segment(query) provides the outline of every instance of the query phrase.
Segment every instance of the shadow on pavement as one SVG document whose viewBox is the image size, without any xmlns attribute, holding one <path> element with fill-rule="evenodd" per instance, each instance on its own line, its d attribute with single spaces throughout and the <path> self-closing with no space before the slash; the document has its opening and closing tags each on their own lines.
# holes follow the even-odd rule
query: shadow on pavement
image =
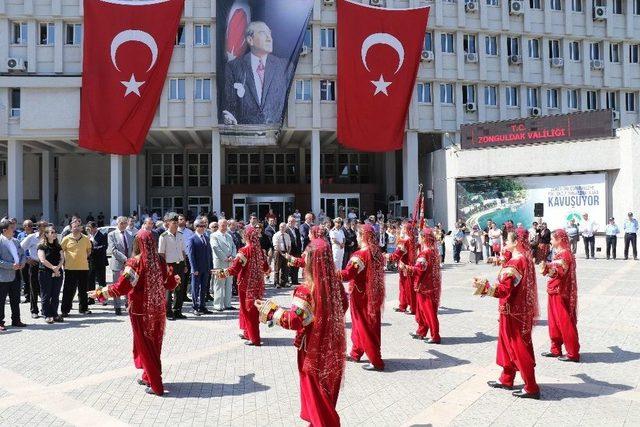
<svg viewBox="0 0 640 427">
<path fill-rule="evenodd" d="M 431 349 L 426 351 L 437 358 L 433 359 L 387 359 L 383 358 L 385 365 L 385 372 L 389 373 L 403 371 L 416 371 L 427 370 L 444 369 L 462 365 L 469 364 L 470 361 L 450 356 L 436 350 Z"/>
<path fill-rule="evenodd" d="M 476 344 L 495 341 L 498 337 L 484 334 L 483 332 L 476 332 L 475 336 L 467 337 L 443 337 L 442 340 L 441 345 L 446 345 L 469 344 Z"/>
<path fill-rule="evenodd" d="M 573 376 L 582 380 L 583 384 L 578 383 L 560 384 L 539 384 L 542 391 L 542 399 L 550 401 L 557 401 L 569 398 L 589 398 L 614 395 L 619 392 L 631 390 L 632 386 L 621 384 L 615 384 L 604 381 L 596 380 L 585 373 L 573 375 Z M 587 390 L 581 391 L 581 387 L 586 385 L 591 389 L 595 387 L 599 390 L 596 392 Z"/>
<path fill-rule="evenodd" d="M 57 330 L 75 328 L 86 328 L 92 325 L 111 323 L 120 323 L 124 321 L 128 321 L 128 316 L 123 316 L 115 317 L 111 318 L 85 317 L 68 318 L 65 318 L 65 323 L 57 323 L 51 324 L 39 323 L 29 324 L 27 328 L 23 329 L 32 330 Z"/>
<path fill-rule="evenodd" d="M 439 307 L 438 314 L 441 315 L 457 314 L 468 313 L 473 312 L 473 310 L 466 310 L 462 309 L 450 308 L 442 306 L 443 307 Z"/>
<path fill-rule="evenodd" d="M 624 350 L 617 346 L 610 346 L 609 348 L 612 352 L 583 353 L 580 354 L 580 363 L 605 363 L 609 364 L 614 363 L 623 363 L 640 359 L 640 353 Z"/>
<path fill-rule="evenodd" d="M 163 397 L 168 398 L 210 398 L 228 396 L 238 396 L 265 391 L 270 389 L 270 387 L 254 381 L 254 373 L 239 376 L 239 380 L 237 383 L 229 384 L 194 382 L 172 383 L 164 383 L 165 388 L 169 392 Z"/>
</svg>

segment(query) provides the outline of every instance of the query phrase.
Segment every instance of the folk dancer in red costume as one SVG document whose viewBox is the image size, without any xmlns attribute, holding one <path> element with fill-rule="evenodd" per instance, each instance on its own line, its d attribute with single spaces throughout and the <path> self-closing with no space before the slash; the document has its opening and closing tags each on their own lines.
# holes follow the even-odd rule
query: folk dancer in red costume
<svg viewBox="0 0 640 427">
<path fill-rule="evenodd" d="M 271 326 L 275 324 L 297 332 L 294 344 L 298 350 L 298 367 L 300 380 L 301 402 L 301 410 L 300 417 L 315 427 L 335 427 L 340 425 L 340 418 L 335 408 L 337 401 L 344 369 L 346 345 L 345 338 L 345 313 L 348 303 L 344 289 L 336 273 L 330 245 L 323 238 L 314 238 L 307 247 L 304 256 L 305 273 L 304 284 L 294 290 L 291 308 L 287 309 L 279 306 L 271 300 L 255 300 L 255 306 L 260 310 L 260 321 Z"/>
<path fill-rule="evenodd" d="M 396 262 L 411 266 L 415 264 L 416 254 L 416 246 L 415 231 L 413 222 L 407 221 L 403 226 L 400 238 L 397 244 L 396 249 L 392 254 L 385 255 L 388 261 Z M 406 312 L 408 306 L 412 315 L 416 313 L 416 294 L 413 288 L 412 278 L 409 276 L 408 271 L 404 271 L 400 270 L 399 291 L 399 307 L 393 309 L 397 312 Z"/>
<path fill-rule="evenodd" d="M 384 274 L 385 258 L 378 246 L 374 227 L 366 223 L 358 228 L 357 237 L 360 250 L 353 253 L 345 269 L 337 273 L 342 281 L 349 281 L 350 310 L 352 325 L 351 337 L 352 349 L 346 360 L 358 362 L 365 353 L 370 363 L 362 366 L 367 370 L 384 370 L 384 363 L 381 356 L 381 314 L 385 296 L 385 279 Z"/>
<path fill-rule="evenodd" d="M 540 391 L 535 378 L 535 358 L 531 336 L 533 324 L 538 315 L 537 292 L 535 269 L 528 242 L 528 232 L 521 228 L 514 231 L 509 232 L 506 241 L 506 248 L 512 254 L 511 259 L 502 266 L 498 276 L 498 282 L 492 286 L 487 279 L 474 278 L 474 285 L 476 289 L 476 294 L 483 296 L 489 295 L 499 299 L 499 330 L 497 352 L 497 364 L 503 367 L 503 371 L 498 381 L 489 381 L 488 385 L 495 388 L 512 390 L 516 371 L 519 371 L 525 384 L 523 389 L 512 392 L 515 397 L 540 399 Z"/>
<path fill-rule="evenodd" d="M 416 320 L 418 324 L 417 332 L 409 334 L 415 339 L 426 340 L 427 332 L 430 332 L 431 338 L 427 340 L 428 343 L 439 344 L 441 340 L 439 333 L 439 322 L 437 316 L 441 293 L 441 282 L 440 257 L 437 249 L 435 236 L 432 229 L 428 228 L 424 228 L 419 235 L 420 251 L 417 257 L 415 265 L 411 266 L 400 264 L 401 269 L 406 269 L 413 278 L 413 284 L 416 294 L 417 303 L 416 310 Z"/>
<path fill-rule="evenodd" d="M 258 311 L 254 304 L 256 300 L 263 298 L 264 292 L 264 277 L 271 272 L 265 255 L 260 246 L 260 230 L 250 226 L 245 229 L 244 240 L 247 245 L 238 250 L 236 257 L 229 268 L 221 270 L 217 272 L 219 278 L 231 276 L 237 276 L 238 292 L 240 302 L 239 325 L 242 332 L 239 336 L 246 341 L 245 345 L 261 346 L 259 327 Z"/>
<path fill-rule="evenodd" d="M 104 288 L 89 292 L 89 297 L 102 301 L 107 298 L 122 296 L 128 296 L 130 317 L 133 333 L 133 357 L 136 368 L 143 370 L 142 379 L 138 380 L 139 384 L 147 386 L 146 392 L 160 396 L 164 395 L 164 389 L 161 376 L 161 351 L 166 319 L 166 293 L 175 289 L 180 283 L 180 277 L 174 274 L 157 252 L 157 245 L 152 233 L 146 230 L 141 230 L 136 235 L 133 246 L 132 258 L 127 260 L 125 269 L 117 282 Z"/>
<path fill-rule="evenodd" d="M 577 326 L 577 287 L 575 258 L 570 248 L 570 243 L 568 235 L 564 229 L 556 229 L 551 236 L 551 244 L 555 251 L 552 262 L 548 264 L 544 261 L 541 266 L 542 274 L 548 277 L 547 287 L 548 299 L 548 322 L 551 345 L 550 351 L 541 354 L 546 357 L 556 357 L 562 361 L 578 362 L 580 358 L 579 351 L 580 347 Z M 562 347 L 563 343 L 566 350 L 566 356 L 562 356 Z"/>
</svg>

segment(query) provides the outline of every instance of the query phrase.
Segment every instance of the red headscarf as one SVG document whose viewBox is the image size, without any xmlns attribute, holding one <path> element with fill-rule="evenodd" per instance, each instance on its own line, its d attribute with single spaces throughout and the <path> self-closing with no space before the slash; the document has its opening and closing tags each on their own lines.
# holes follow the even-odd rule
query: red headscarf
<svg viewBox="0 0 640 427">
<path fill-rule="evenodd" d="M 307 284 L 312 290 L 314 318 L 306 346 L 307 351 L 302 370 L 306 373 L 312 374 L 318 377 L 322 388 L 326 391 L 334 390 L 341 380 L 344 370 L 346 346 L 345 333 L 345 322 L 343 302 L 344 289 L 336 274 L 331 247 L 323 238 L 314 238 L 308 246 L 306 251 L 308 255 L 310 264 L 311 278 L 307 278 Z"/>
<path fill-rule="evenodd" d="M 570 243 L 568 235 L 564 229 L 557 229 L 552 234 L 555 240 L 559 242 L 558 249 L 561 251 L 565 251 L 570 257 L 570 264 L 568 268 L 569 279 L 567 281 L 568 289 L 561 289 L 562 294 L 569 297 L 569 312 L 573 319 L 577 322 L 577 307 L 578 301 L 577 288 L 576 265 L 575 257 L 570 248 Z M 558 251 L 554 254 L 554 259 L 561 259 Z"/>
<path fill-rule="evenodd" d="M 437 249 L 435 236 L 432 229 L 428 227 L 424 227 L 421 231 L 420 235 L 422 236 L 424 244 L 422 250 L 425 251 L 428 257 L 426 261 L 431 268 L 432 275 L 430 279 L 435 295 L 436 305 L 439 305 L 441 293 L 441 274 L 440 263 L 441 259 Z"/>
<path fill-rule="evenodd" d="M 535 322 L 539 315 L 536 272 L 535 273 L 535 266 L 529 244 L 529 234 L 527 230 L 523 228 L 519 228 L 514 231 L 516 238 L 516 250 L 524 256 L 526 261 L 522 279 L 519 285 L 520 289 L 512 303 L 511 311 L 518 314 L 523 324 L 522 332 L 526 335 L 529 335 Z"/>
<path fill-rule="evenodd" d="M 245 266 L 248 270 L 248 281 L 247 285 L 246 298 L 251 300 L 260 299 L 264 296 L 264 273 L 262 269 L 265 261 L 265 256 L 260 245 L 260 229 L 250 226 L 245 228 L 245 233 L 244 237 L 247 245 L 243 250 L 247 260 Z"/>
<path fill-rule="evenodd" d="M 402 241 L 407 252 L 407 258 L 408 264 L 412 265 L 415 263 L 416 255 L 416 231 L 413 221 L 407 221 L 403 226 L 403 231 L 405 235 Z"/>
<path fill-rule="evenodd" d="M 361 225 L 358 231 L 360 234 L 362 244 L 366 246 L 369 251 L 371 264 L 367 266 L 366 277 L 366 288 L 368 304 L 368 315 L 375 316 L 382 306 L 385 298 L 385 290 L 384 271 L 385 261 L 384 256 L 381 252 L 377 240 L 375 230 L 372 225 L 368 224 Z"/>
</svg>

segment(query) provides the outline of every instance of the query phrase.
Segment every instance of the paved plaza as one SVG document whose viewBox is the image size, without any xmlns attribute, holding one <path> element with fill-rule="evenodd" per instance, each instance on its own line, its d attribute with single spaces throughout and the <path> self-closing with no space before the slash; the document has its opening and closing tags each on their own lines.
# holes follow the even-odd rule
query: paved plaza
<svg viewBox="0 0 640 427">
<path fill-rule="evenodd" d="M 510 392 L 488 388 L 485 381 L 497 378 L 500 369 L 495 364 L 497 325 L 497 299 L 472 297 L 471 279 L 475 274 L 494 278 L 498 269 L 485 265 L 447 265 L 443 272 L 443 292 L 440 313 L 442 345 L 431 345 L 411 339 L 415 324 L 410 316 L 392 312 L 397 302 L 397 274 L 387 274 L 387 297 L 383 321 L 383 354 L 387 369 L 381 373 L 364 371 L 359 364 L 348 364 L 338 406 L 343 425 L 389 426 L 412 425 L 545 425 L 640 425 L 640 261 L 578 260 L 579 304 L 579 327 L 583 361 L 574 365 L 539 357 L 536 372 L 543 399 L 538 401 L 516 399 Z M 163 399 L 145 394 L 131 360 L 131 332 L 128 317 L 114 317 L 111 307 L 93 306 L 93 316 L 72 316 L 65 324 L 48 325 L 28 317 L 28 305 L 22 304 L 23 321 L 32 324 L 24 330 L 11 329 L 0 336 L 0 425 L 176 425 L 265 426 L 304 425 L 299 418 L 299 394 L 293 331 L 262 327 L 264 347 L 246 347 L 238 337 L 236 311 L 168 323 L 163 352 L 164 379 L 168 393 Z M 548 350 L 545 281 L 538 277 L 542 316 L 533 336 L 536 354 Z M 290 291 L 268 289 L 268 294 L 288 306 Z"/>
</svg>

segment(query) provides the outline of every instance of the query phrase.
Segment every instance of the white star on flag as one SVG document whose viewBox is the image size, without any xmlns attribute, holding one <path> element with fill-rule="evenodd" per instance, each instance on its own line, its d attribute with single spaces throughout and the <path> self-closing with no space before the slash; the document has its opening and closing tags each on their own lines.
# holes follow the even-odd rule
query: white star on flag
<svg viewBox="0 0 640 427">
<path fill-rule="evenodd" d="M 131 93 L 135 93 L 136 95 L 140 97 L 141 95 L 139 89 L 145 82 L 143 81 L 139 82 L 135 80 L 135 78 L 134 74 L 132 74 L 129 81 L 121 81 L 121 85 L 122 84 L 126 87 L 126 91 L 125 92 L 124 97 Z"/>
<path fill-rule="evenodd" d="M 378 94 L 378 93 L 382 93 L 388 96 L 387 87 L 393 82 L 387 82 L 384 80 L 382 75 L 380 75 L 379 80 L 375 81 L 371 81 L 371 82 L 375 87 L 375 89 L 374 96 Z"/>
</svg>

